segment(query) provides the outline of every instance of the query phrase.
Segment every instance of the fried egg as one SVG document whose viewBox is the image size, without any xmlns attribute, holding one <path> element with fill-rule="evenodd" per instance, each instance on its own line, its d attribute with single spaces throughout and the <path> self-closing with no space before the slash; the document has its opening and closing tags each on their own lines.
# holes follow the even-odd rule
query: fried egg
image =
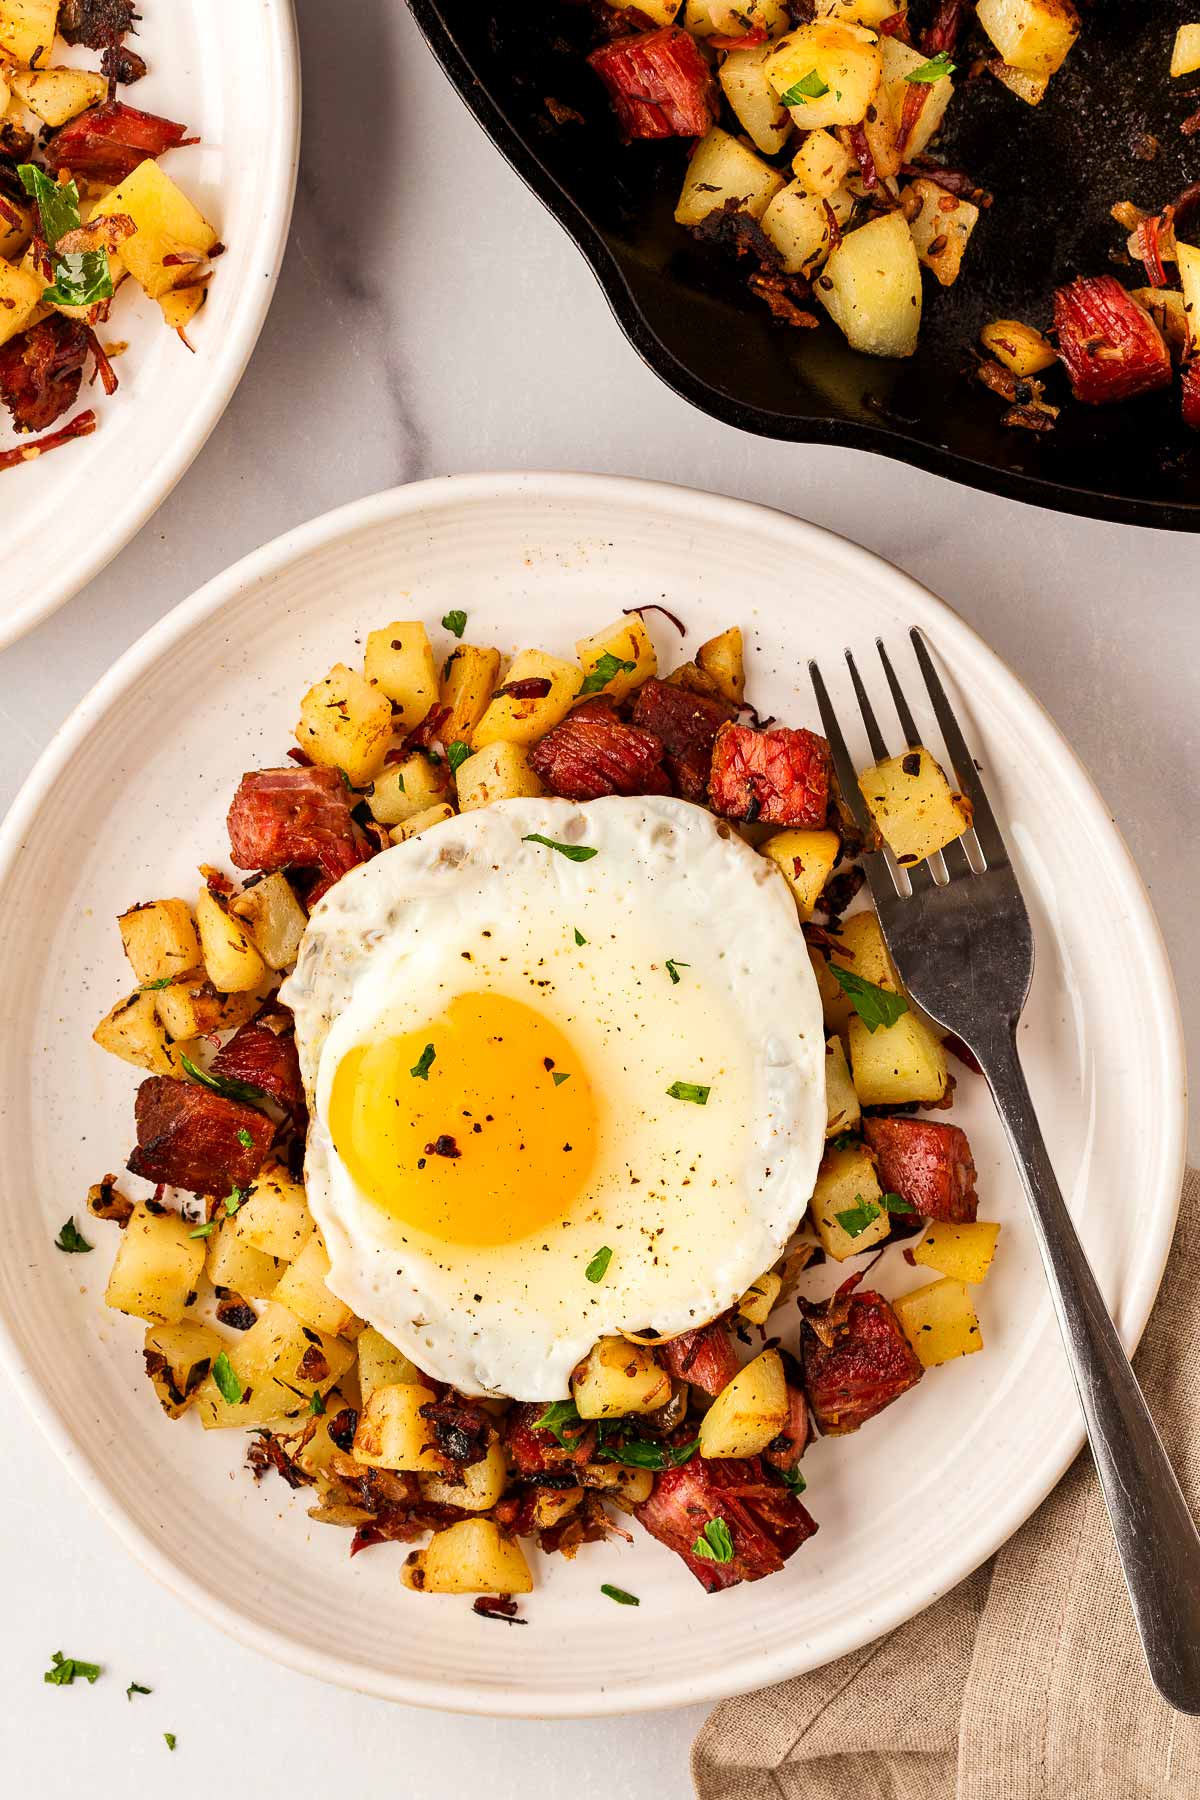
<svg viewBox="0 0 1200 1800">
<path fill-rule="evenodd" d="M 538 1400 L 564 1397 L 572 1369 L 601 1336 L 627 1331 L 673 1335 L 705 1322 L 733 1303 L 781 1251 L 809 1200 L 825 1137 L 824 1040 L 820 1003 L 793 900 L 777 870 L 704 809 L 668 797 L 609 798 L 580 805 L 555 798 L 510 800 L 451 819 L 351 870 L 314 909 L 284 1000 L 292 1008 L 310 1111 L 305 1187 L 330 1257 L 329 1288 L 427 1372 L 467 1393 Z"/>
</svg>

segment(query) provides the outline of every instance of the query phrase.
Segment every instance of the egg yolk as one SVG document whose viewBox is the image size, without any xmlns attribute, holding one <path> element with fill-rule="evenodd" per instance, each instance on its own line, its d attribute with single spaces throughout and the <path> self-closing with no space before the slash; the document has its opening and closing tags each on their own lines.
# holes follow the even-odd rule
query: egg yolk
<svg viewBox="0 0 1200 1800">
<path fill-rule="evenodd" d="M 355 1046 L 344 1055 L 333 1077 L 328 1116 L 334 1147 L 361 1192 L 396 1220 L 448 1243 L 499 1244 L 522 1238 L 566 1214 L 585 1183 L 593 1162 L 597 1133 L 596 1106 L 589 1078 L 566 1036 L 549 1020 L 519 1000 L 488 991 L 456 995 L 441 1015 L 414 1031 Z"/>
</svg>

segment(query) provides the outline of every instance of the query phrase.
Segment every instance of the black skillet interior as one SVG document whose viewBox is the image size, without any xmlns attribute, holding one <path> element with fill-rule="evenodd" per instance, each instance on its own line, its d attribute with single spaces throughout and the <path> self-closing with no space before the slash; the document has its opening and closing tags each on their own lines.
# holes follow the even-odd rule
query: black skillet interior
<svg viewBox="0 0 1200 1800">
<path fill-rule="evenodd" d="M 601 85 L 583 59 L 593 32 L 588 7 L 565 0 L 498 6 L 491 0 L 408 0 L 420 28 L 462 96 L 510 162 L 570 232 L 590 262 L 630 340 L 659 376 L 694 404 L 729 424 L 778 439 L 829 441 L 882 452 L 969 484 L 1060 510 L 1175 529 L 1200 530 L 1200 441 L 1180 423 L 1178 389 L 1110 409 L 1066 403 L 1056 430 L 1044 436 L 1000 425 L 1004 405 L 969 376 L 980 325 L 999 316 L 1049 324 L 1052 288 L 1075 275 L 1108 272 L 1125 243 L 1108 210 L 1120 198 L 1157 210 L 1200 174 L 1200 137 L 1183 136 L 1179 125 L 1200 103 L 1200 78 L 1170 81 L 1167 70 L 1175 28 L 1195 13 L 1195 0 L 1096 0 L 1086 11 L 1083 33 L 1039 108 L 1031 108 L 984 74 L 956 97 L 938 151 L 996 196 L 975 231 L 960 282 L 942 291 L 929 276 L 919 350 L 906 362 L 867 358 L 850 349 L 828 321 L 816 332 L 778 326 L 745 287 L 745 271 L 695 243 L 671 218 L 687 154 L 681 141 L 623 146 Z M 1065 377 L 1052 371 L 1049 399 L 1065 396 Z M 1140 270 L 1116 268 L 1131 286 L 1145 281 Z M 583 116 L 555 122 L 563 106 Z M 1145 160 L 1146 139 L 1157 140 L 1157 153 Z"/>
</svg>

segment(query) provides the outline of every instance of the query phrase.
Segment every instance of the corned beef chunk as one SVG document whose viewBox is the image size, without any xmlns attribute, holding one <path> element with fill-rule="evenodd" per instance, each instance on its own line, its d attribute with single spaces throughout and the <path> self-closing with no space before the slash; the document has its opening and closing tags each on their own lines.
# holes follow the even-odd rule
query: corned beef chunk
<svg viewBox="0 0 1200 1800">
<path fill-rule="evenodd" d="M 152 159 L 185 142 L 186 126 L 132 107 L 118 101 L 109 101 L 80 113 L 51 138 L 45 152 L 52 167 L 68 167 L 74 176 L 108 184 L 118 184 L 145 160 Z"/>
<path fill-rule="evenodd" d="M 77 399 L 90 342 L 87 327 L 56 312 L 0 347 L 0 399 L 10 411 L 17 430 L 28 432 L 42 432 Z"/>
<path fill-rule="evenodd" d="M 1086 404 L 1102 404 L 1129 398 L 1169 385 L 1172 378 L 1171 353 L 1153 320 L 1112 275 L 1080 277 L 1055 292 L 1055 318 L 1059 355 L 1067 370 L 1075 397 Z"/>
<path fill-rule="evenodd" d="M 689 33 L 674 24 L 661 29 L 616 38 L 592 52 L 588 60 L 605 83 L 624 134 L 629 138 L 659 139 L 674 136 L 701 136 L 715 119 L 715 93 L 712 73 Z"/>
<path fill-rule="evenodd" d="M 534 1480 L 561 1473 L 566 1485 L 570 1485 L 569 1471 L 571 1466 L 589 1463 L 594 1452 L 596 1435 L 594 1427 L 581 1425 L 570 1430 L 571 1447 L 562 1446 L 550 1430 L 538 1427 L 536 1421 L 544 1415 L 546 1407 L 542 1402 L 516 1404 L 505 1416 L 503 1428 L 505 1443 L 518 1475 L 521 1479 Z"/>
<path fill-rule="evenodd" d="M 131 1172 L 148 1180 L 204 1195 L 227 1195 L 233 1187 L 245 1188 L 253 1182 L 272 1144 L 275 1126 L 253 1106 L 229 1099 L 197 1083 L 157 1076 L 144 1080 L 137 1091 L 135 1110 L 138 1142 L 126 1165 Z"/>
<path fill-rule="evenodd" d="M 607 699 L 597 698 L 584 701 L 530 751 L 530 765 L 553 794 L 580 802 L 614 794 L 630 795 L 662 791 L 666 785 L 661 772 L 662 744 L 651 732 L 622 722 Z"/>
<path fill-rule="evenodd" d="M 769 1481 L 758 1457 L 735 1460 L 703 1459 L 696 1455 L 684 1466 L 658 1474 L 651 1496 L 634 1510 L 648 1532 L 677 1553 L 709 1593 L 778 1572 L 786 1561 L 818 1528 L 802 1504 L 786 1489 Z M 695 1546 L 710 1521 L 723 1520 L 732 1542 L 733 1558 L 724 1563 L 695 1554 Z"/>
<path fill-rule="evenodd" d="M 660 1358 L 673 1379 L 687 1381 L 711 1396 L 718 1394 L 738 1372 L 739 1364 L 728 1329 L 720 1323 L 713 1323 L 700 1329 L 682 1334 L 659 1347 Z"/>
<path fill-rule="evenodd" d="M 805 729 L 775 728 L 758 732 L 741 724 L 725 723 L 716 735 L 708 789 L 715 811 L 734 820 L 816 829 L 825 824 L 829 801 L 829 751 L 826 739 Z"/>
<path fill-rule="evenodd" d="M 62 0 L 57 23 L 58 32 L 68 44 L 99 50 L 104 49 L 130 31 L 139 16 L 131 0 Z"/>
<path fill-rule="evenodd" d="M 477 1463 L 486 1455 L 493 1432 L 491 1419 L 478 1403 L 455 1393 L 450 1393 L 443 1398 L 423 1405 L 419 1415 L 431 1425 L 431 1440 L 442 1455 L 461 1468 Z"/>
<path fill-rule="evenodd" d="M 954 1223 L 975 1221 L 977 1211 L 976 1172 L 967 1137 L 959 1127 L 915 1118 L 866 1116 L 863 1120 L 863 1135 L 876 1156 L 878 1178 L 882 1188 L 908 1201 L 922 1217 Z"/>
<path fill-rule="evenodd" d="M 213 1058 L 210 1067 L 212 1073 L 247 1083 L 262 1090 L 295 1118 L 305 1112 L 305 1098 L 300 1073 L 292 1016 L 282 1005 L 271 1004 L 236 1031 Z"/>
<path fill-rule="evenodd" d="M 666 769 L 680 795 L 695 804 L 706 802 L 713 747 L 718 731 L 729 719 L 728 709 L 720 702 L 687 689 L 651 678 L 639 689 L 633 712 L 634 724 L 654 734 L 662 744 Z"/>
<path fill-rule="evenodd" d="M 789 1381 L 787 1389 L 789 1411 L 787 1424 L 763 1453 L 763 1461 L 781 1473 L 791 1471 L 798 1466 L 809 1438 L 809 1417 L 807 1401 L 802 1388 Z"/>
<path fill-rule="evenodd" d="M 336 770 L 313 766 L 254 771 L 243 776 L 228 814 L 232 861 L 239 867 L 269 872 L 291 868 L 318 868 L 332 883 L 364 859 L 364 846 L 353 819 L 350 795 Z"/>
<path fill-rule="evenodd" d="M 847 1298 L 838 1294 L 821 1307 L 808 1308 L 802 1343 L 805 1389 L 813 1417 L 824 1435 L 839 1435 L 855 1430 L 917 1383 L 924 1372 L 888 1302 L 876 1292 L 869 1291 Z"/>
</svg>

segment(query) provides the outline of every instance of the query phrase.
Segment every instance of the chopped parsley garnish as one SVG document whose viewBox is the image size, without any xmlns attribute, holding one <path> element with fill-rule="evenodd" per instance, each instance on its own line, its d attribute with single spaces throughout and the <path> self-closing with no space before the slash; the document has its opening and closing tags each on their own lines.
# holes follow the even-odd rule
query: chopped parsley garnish
<svg viewBox="0 0 1200 1800">
<path fill-rule="evenodd" d="M 325 1414 L 326 1408 L 324 1400 L 319 1391 L 314 1390 L 309 1399 L 309 1413 L 314 1416 L 321 1416 Z"/>
<path fill-rule="evenodd" d="M 673 1446 L 645 1439 L 630 1439 L 617 1445 L 606 1441 L 606 1434 L 617 1421 L 602 1422 L 598 1428 L 600 1439 L 597 1454 L 602 1459 L 657 1472 L 682 1466 L 692 1459 L 699 1447 L 699 1438 L 683 1445 Z"/>
<path fill-rule="evenodd" d="M 151 1688 L 133 1681 L 128 1686 L 126 1690 L 127 1701 L 131 1700 L 134 1694 L 143 1695 L 148 1695 L 152 1692 Z"/>
<path fill-rule="evenodd" d="M 907 73 L 904 77 L 905 82 L 917 84 L 931 84 L 951 75 L 956 68 L 947 51 L 941 51 L 925 63 Z"/>
<path fill-rule="evenodd" d="M 52 1667 L 43 1674 L 44 1683 L 57 1686 L 72 1685 L 77 1677 L 93 1685 L 102 1672 L 101 1665 L 76 1658 L 65 1657 L 60 1651 L 56 1651 L 51 1658 Z"/>
<path fill-rule="evenodd" d="M 806 74 L 779 96 L 783 106 L 796 106 L 806 104 L 808 100 L 821 98 L 828 94 L 830 90 L 815 68 Z"/>
<path fill-rule="evenodd" d="M 595 847 L 565 844 L 549 838 L 541 834 L 526 834 L 521 841 L 536 843 L 558 852 L 572 862 L 581 863 L 592 859 L 599 853 Z"/>
<path fill-rule="evenodd" d="M 636 662 L 621 659 L 612 653 L 606 651 L 598 660 L 584 680 L 578 692 L 585 696 L 600 692 L 620 673 L 634 673 L 636 669 Z"/>
<path fill-rule="evenodd" d="M 467 613 L 459 609 L 453 609 L 442 617 L 442 627 L 452 633 L 456 638 L 461 639 L 467 622 Z"/>
<path fill-rule="evenodd" d="M 189 1238 L 194 1239 L 208 1238 L 215 1231 L 215 1221 L 207 1221 L 189 1232 Z"/>
<path fill-rule="evenodd" d="M 246 1190 L 234 1186 L 223 1202 L 226 1215 L 232 1217 L 239 1209 L 246 1197 Z"/>
<path fill-rule="evenodd" d="M 176 1734 L 172 1732 L 164 1732 L 163 1736 L 168 1749 L 173 1752 L 175 1750 L 177 1742 Z"/>
<path fill-rule="evenodd" d="M 612 1247 L 604 1246 L 596 1253 L 587 1266 L 585 1273 L 589 1282 L 596 1284 L 602 1280 L 607 1272 L 613 1256 Z"/>
<path fill-rule="evenodd" d="M 241 1403 L 245 1393 L 242 1383 L 235 1371 L 226 1352 L 222 1350 L 213 1361 L 212 1375 L 218 1389 L 225 1402 L 232 1405 Z"/>
<path fill-rule="evenodd" d="M 447 759 L 451 773 L 455 775 L 462 764 L 468 759 L 472 753 L 468 744 L 464 741 L 459 739 L 450 743 L 447 748 Z"/>
<path fill-rule="evenodd" d="M 881 1026 L 891 1028 L 908 1009 L 908 1001 L 901 995 L 887 990 L 832 961 L 827 964 L 829 971 L 850 999 L 852 1006 L 867 1028 L 872 1033 Z"/>
<path fill-rule="evenodd" d="M 428 1080 L 429 1070 L 435 1059 L 435 1049 L 433 1043 L 427 1043 L 424 1048 L 418 1061 L 410 1070 L 410 1077 Z"/>
<path fill-rule="evenodd" d="M 711 1090 L 711 1086 L 676 1080 L 666 1091 L 669 1097 L 703 1106 L 707 1103 Z"/>
<path fill-rule="evenodd" d="M 879 1204 L 890 1213 L 913 1215 L 917 1213 L 917 1209 L 910 1201 L 895 1193 L 885 1193 L 880 1196 Z"/>
<path fill-rule="evenodd" d="M 782 1479 L 784 1484 L 793 1496 L 797 1497 L 807 1490 L 807 1482 L 798 1467 L 793 1469 L 782 1471 Z"/>
<path fill-rule="evenodd" d="M 637 1606 L 641 1604 L 638 1597 L 612 1584 L 606 1583 L 600 1587 L 600 1592 L 618 1604 L 625 1606 Z"/>
<path fill-rule="evenodd" d="M 858 1134 L 852 1131 L 846 1131 L 832 1137 L 829 1141 L 831 1147 L 837 1150 L 842 1151 L 858 1146 L 861 1140 Z"/>
<path fill-rule="evenodd" d="M 552 1071 L 552 1081 L 557 1088 L 570 1079 L 570 1072 Z"/>
<path fill-rule="evenodd" d="M 680 968 L 690 968 L 690 964 L 668 959 L 664 965 L 673 985 L 679 985 L 681 978 L 678 972 Z"/>
<path fill-rule="evenodd" d="M 174 977 L 168 975 L 143 983 L 139 985 L 138 992 L 156 991 L 164 989 L 172 984 Z"/>
<path fill-rule="evenodd" d="M 200 1068 L 185 1052 L 180 1052 L 180 1061 L 186 1073 L 194 1080 L 226 1098 L 252 1103 L 267 1099 L 265 1091 L 258 1086 Z"/>
<path fill-rule="evenodd" d="M 574 941 L 577 946 L 581 946 L 586 945 L 588 941 L 576 926 L 574 929 Z"/>
<path fill-rule="evenodd" d="M 561 1448 L 573 1449 L 576 1441 L 587 1427 L 580 1418 L 573 1399 L 549 1403 L 542 1415 L 534 1423 L 534 1429 L 545 1429 L 553 1434 Z"/>
<path fill-rule="evenodd" d="M 94 1248 L 82 1235 L 75 1223 L 73 1215 L 64 1224 L 54 1241 L 59 1250 L 68 1253 L 88 1253 Z"/>
<path fill-rule="evenodd" d="M 249 1149 L 253 1147 L 253 1138 L 249 1131 L 244 1127 L 238 1129 L 237 1135 L 239 1143 L 245 1148 Z"/>
<path fill-rule="evenodd" d="M 733 1542 L 728 1526 L 722 1517 L 710 1519 L 691 1547 L 692 1554 L 700 1558 L 727 1564 L 733 1560 L 734 1552 Z"/>
<path fill-rule="evenodd" d="M 30 164 L 21 164 L 17 171 L 25 190 L 37 205 L 41 228 L 53 264 L 54 284 L 43 292 L 42 299 L 47 304 L 90 306 L 112 297 L 114 290 L 108 253 L 104 248 L 58 255 L 55 247 L 61 238 L 81 227 L 79 192 L 74 180 L 61 184 L 42 170 Z"/>
<path fill-rule="evenodd" d="M 860 1196 L 856 1196 L 856 1205 L 834 1215 L 837 1222 L 849 1237 L 856 1238 L 881 1216 L 881 1206 L 872 1201 L 864 1201 Z"/>
</svg>

